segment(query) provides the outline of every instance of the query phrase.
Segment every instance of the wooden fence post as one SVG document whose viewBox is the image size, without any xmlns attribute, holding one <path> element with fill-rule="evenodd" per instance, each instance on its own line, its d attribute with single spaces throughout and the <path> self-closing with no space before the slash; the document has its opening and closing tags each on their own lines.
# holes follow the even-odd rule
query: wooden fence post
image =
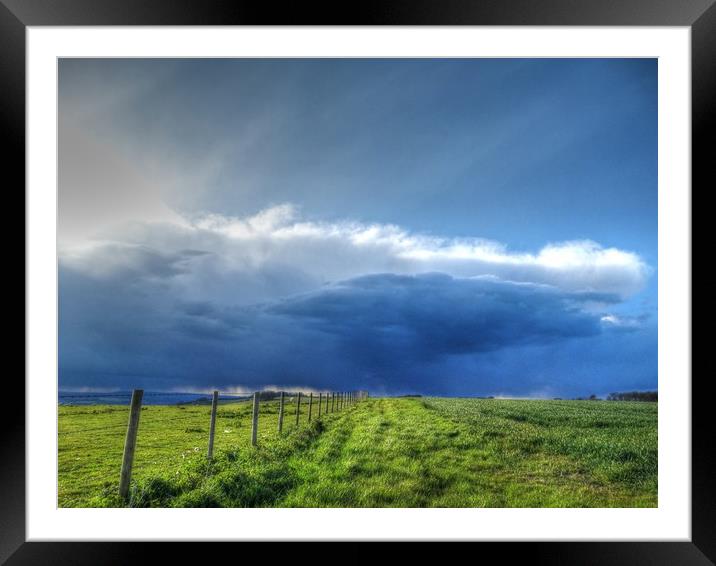
<svg viewBox="0 0 716 566">
<path fill-rule="evenodd" d="M 280 394 L 279 414 L 278 421 L 278 430 L 279 434 L 282 432 L 284 415 L 284 393 L 283 390 Z"/>
<path fill-rule="evenodd" d="M 259 415 L 259 392 L 255 392 L 253 400 L 252 429 L 251 436 L 251 442 L 252 446 L 256 446 L 257 442 L 258 417 Z"/>
<path fill-rule="evenodd" d="M 319 393 L 318 404 L 318 418 L 320 419 L 322 411 L 322 393 Z"/>
<path fill-rule="evenodd" d="M 210 421 L 209 439 L 207 460 L 211 460 L 213 457 L 213 451 L 215 432 L 216 417 L 218 401 L 218 391 L 213 391 Z"/>
<path fill-rule="evenodd" d="M 310 424 L 312 417 L 312 400 L 313 402 L 312 391 L 309 395 L 309 406 L 308 417 L 308 421 Z"/>
<path fill-rule="evenodd" d="M 302 395 L 299 391 L 297 399 L 296 414 L 296 426 L 300 425 L 299 424 L 300 414 L 301 394 Z"/>
<path fill-rule="evenodd" d="M 120 479 L 119 494 L 121 498 L 126 500 L 128 498 L 132 467 L 136 445 L 136 441 L 141 410 L 141 405 L 143 394 L 143 390 L 139 389 L 134 389 L 132 395 L 130 405 L 130 413 L 126 435 Z"/>
<path fill-rule="evenodd" d="M 332 414 L 335 410 L 335 392 L 332 392 L 331 397 L 331 412 Z"/>
<path fill-rule="evenodd" d="M 329 394 L 327 393 L 325 397 L 326 401 L 326 406 L 325 411 L 327 415 L 329 411 Z"/>
</svg>

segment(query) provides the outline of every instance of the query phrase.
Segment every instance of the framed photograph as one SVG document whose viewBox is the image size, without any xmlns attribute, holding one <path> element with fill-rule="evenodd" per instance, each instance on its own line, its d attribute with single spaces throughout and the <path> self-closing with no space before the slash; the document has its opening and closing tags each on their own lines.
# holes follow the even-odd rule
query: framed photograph
<svg viewBox="0 0 716 566">
<path fill-rule="evenodd" d="M 364 4 L 349 18 L 314 8 L 268 10 L 253 4 L 143 4 L 133 12 L 120 3 L 1 1 L 3 128 L 12 142 L 8 162 L 14 184 L 26 186 L 26 355 L 23 409 L 9 420 L 4 436 L 2 555 L 9 565 L 42 562 L 84 564 L 141 559 L 148 542 L 341 541 L 497 541 L 499 555 L 548 563 L 709 564 L 716 559 L 713 459 L 705 431 L 707 387 L 691 370 L 691 184 L 706 184 L 711 174 L 707 150 L 714 126 L 716 8 L 709 1 L 648 5 L 635 0 L 610 9 L 584 2 L 488 6 L 425 2 Z M 167 556 L 204 553 L 203 547 L 167 545 Z"/>
</svg>

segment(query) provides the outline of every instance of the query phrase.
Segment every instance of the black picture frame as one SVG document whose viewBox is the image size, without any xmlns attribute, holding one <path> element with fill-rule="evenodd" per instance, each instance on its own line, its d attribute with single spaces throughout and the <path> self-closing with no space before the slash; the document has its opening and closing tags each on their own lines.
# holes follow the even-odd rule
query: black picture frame
<svg viewBox="0 0 716 566">
<path fill-rule="evenodd" d="M 716 122 L 714 110 L 716 95 L 716 0 L 622 0 L 618 2 L 598 2 L 594 0 L 504 0 L 498 1 L 442 0 L 366 0 L 352 4 L 307 2 L 281 3 L 210 0 L 0 0 L 0 130 L 7 143 L 3 168 L 6 194 L 19 195 L 25 183 L 25 35 L 27 26 L 148 25 L 550 25 L 581 26 L 690 26 L 692 43 L 692 186 L 713 187 L 712 147 L 716 146 Z M 708 374 L 692 378 L 692 542 L 584 542 L 482 543 L 480 558 L 488 551 L 499 552 L 501 564 L 521 560 L 549 564 L 713 564 L 716 560 L 716 459 L 709 433 L 710 399 Z M 6 404 L 2 411 L 0 475 L 0 560 L 12 565 L 31 564 L 127 564 L 148 559 L 150 550 L 161 551 L 163 560 L 192 560 L 206 549 L 198 544 L 140 543 L 25 542 L 25 389 L 16 374 L 5 372 Z"/>
</svg>

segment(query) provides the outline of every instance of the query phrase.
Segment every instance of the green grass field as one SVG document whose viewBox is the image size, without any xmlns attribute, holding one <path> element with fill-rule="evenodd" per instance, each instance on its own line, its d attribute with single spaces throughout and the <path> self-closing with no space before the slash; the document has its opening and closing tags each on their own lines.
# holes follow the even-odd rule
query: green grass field
<svg viewBox="0 0 716 566">
<path fill-rule="evenodd" d="M 301 424 L 295 427 L 295 405 L 287 405 L 283 435 L 277 435 L 277 402 L 262 403 L 257 447 L 250 446 L 250 402 L 221 404 L 218 409 L 214 461 L 206 462 L 210 406 L 147 406 L 142 409 L 129 506 L 337 507 L 653 507 L 657 505 L 657 403 L 421 398 L 371 398 L 319 419 L 307 424 L 307 404 L 302 403 Z M 59 406 L 58 503 L 60 507 L 121 506 L 117 492 L 128 409 L 122 406 Z"/>
</svg>

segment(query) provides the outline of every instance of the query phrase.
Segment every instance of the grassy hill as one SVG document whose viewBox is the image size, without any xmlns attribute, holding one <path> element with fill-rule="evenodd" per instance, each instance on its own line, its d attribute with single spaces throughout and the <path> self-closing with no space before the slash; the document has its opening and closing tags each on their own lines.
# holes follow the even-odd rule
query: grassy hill
<svg viewBox="0 0 716 566">
<path fill-rule="evenodd" d="M 262 403 L 257 448 L 250 445 L 251 404 L 247 402 L 220 405 L 218 409 L 214 461 L 206 462 L 210 407 L 204 406 L 147 406 L 142 409 L 129 506 L 278 506 L 301 507 L 640 507 L 657 505 L 657 403 L 425 398 L 369 398 L 339 412 L 323 416 L 307 424 L 307 403 L 301 403 L 301 424 L 295 426 L 295 405 L 287 404 L 283 435 L 277 435 L 277 402 Z M 124 505 L 116 496 L 128 410 L 120 406 L 59 406 L 59 507 Z"/>
</svg>

